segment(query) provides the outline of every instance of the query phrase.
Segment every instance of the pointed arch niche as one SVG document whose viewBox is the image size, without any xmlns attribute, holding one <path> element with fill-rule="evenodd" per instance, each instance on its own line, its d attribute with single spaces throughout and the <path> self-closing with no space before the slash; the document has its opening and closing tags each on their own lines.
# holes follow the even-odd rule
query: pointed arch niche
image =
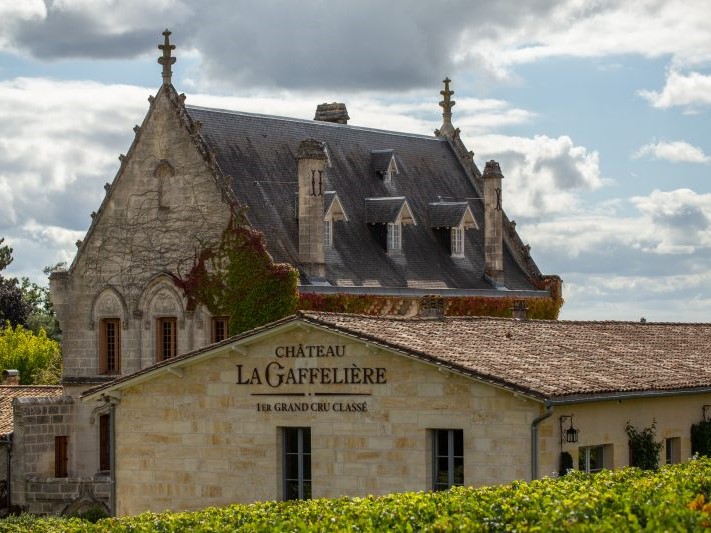
<svg viewBox="0 0 711 533">
<path fill-rule="evenodd" d="M 170 209 L 170 191 L 172 179 L 175 175 L 175 171 L 172 165 L 168 161 L 163 159 L 159 163 L 154 172 L 157 183 L 157 187 L 158 205 L 159 209 Z"/>
<path fill-rule="evenodd" d="M 153 278 L 147 284 L 138 300 L 138 309 L 142 320 L 141 363 L 141 368 L 175 356 L 192 348 L 192 343 L 186 327 L 186 316 L 185 303 L 169 277 L 165 275 L 159 275 Z"/>
<path fill-rule="evenodd" d="M 95 370 L 98 375 L 121 375 L 122 363 L 122 338 L 129 325 L 128 310 L 125 299 L 117 289 L 111 286 L 106 286 L 97 294 L 92 303 L 90 317 L 90 328 L 94 333 L 93 339 L 96 357 L 94 358 Z"/>
</svg>

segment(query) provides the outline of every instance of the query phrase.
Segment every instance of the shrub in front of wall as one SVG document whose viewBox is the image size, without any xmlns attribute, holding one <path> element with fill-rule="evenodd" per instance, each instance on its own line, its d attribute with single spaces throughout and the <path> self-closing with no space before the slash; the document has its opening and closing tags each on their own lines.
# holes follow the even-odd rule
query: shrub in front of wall
<svg viewBox="0 0 711 533">
<path fill-rule="evenodd" d="M 691 426 L 691 448 L 692 454 L 696 454 L 704 456 L 711 456 L 711 421 L 705 420 Z"/>
<path fill-rule="evenodd" d="M 654 419 L 651 427 L 647 427 L 639 431 L 627 421 L 625 429 L 629 439 L 630 460 L 629 465 L 645 470 L 656 470 L 659 466 L 659 455 L 663 446 L 661 441 L 656 441 L 656 422 Z"/>
</svg>

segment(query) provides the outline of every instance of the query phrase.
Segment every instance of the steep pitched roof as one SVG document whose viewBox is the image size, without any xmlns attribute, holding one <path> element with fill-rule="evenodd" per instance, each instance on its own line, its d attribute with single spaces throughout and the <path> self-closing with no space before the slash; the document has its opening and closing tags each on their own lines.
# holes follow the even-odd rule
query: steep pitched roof
<svg viewBox="0 0 711 533">
<path fill-rule="evenodd" d="M 216 356 L 230 348 L 240 351 L 239 345 L 247 345 L 259 338 L 305 323 L 324 330 L 352 337 L 542 401 L 559 404 L 626 397 L 711 392 L 711 368 L 708 364 L 708 347 L 711 343 L 711 324 L 603 322 L 529 321 L 483 317 L 403 318 L 327 313 L 301 312 L 296 316 L 288 317 L 218 343 L 151 366 L 84 392 L 85 397 L 150 378 L 151 374 L 198 361 L 203 357 Z"/>
<path fill-rule="evenodd" d="M 216 161 L 223 173 L 231 177 L 233 194 L 248 208 L 249 222 L 266 235 L 269 252 L 276 261 L 298 265 L 298 229 L 294 201 L 298 189 L 296 151 L 301 140 L 312 138 L 325 143 L 330 163 L 326 168 L 325 188 L 337 192 L 349 220 L 334 225 L 333 249 L 326 253 L 326 277 L 332 284 L 347 287 L 376 286 L 394 288 L 421 287 L 445 287 L 449 289 L 489 290 L 493 287 L 484 278 L 484 242 L 482 230 L 465 231 L 466 258 L 451 258 L 428 224 L 403 227 L 403 253 L 397 257 L 389 256 L 366 222 L 366 198 L 405 196 L 416 221 L 427 219 L 428 204 L 443 199 L 468 203 L 479 228 L 483 228 L 483 205 L 478 192 L 446 139 L 364 128 L 347 125 L 186 106 L 190 120 L 200 122 L 201 138 L 216 155 Z M 525 271 L 513 257 L 511 250 L 505 245 L 504 256 L 505 286 L 510 290 L 537 291 L 530 279 L 536 275 Z M 373 154 L 392 150 L 396 155 L 399 172 L 386 184 L 373 171 Z"/>
<path fill-rule="evenodd" d="M 0 386 L 0 387 L 0 437 L 3 437 L 13 432 L 13 412 L 12 403 L 15 398 L 54 397 L 60 397 L 63 393 L 63 386 Z"/>
</svg>

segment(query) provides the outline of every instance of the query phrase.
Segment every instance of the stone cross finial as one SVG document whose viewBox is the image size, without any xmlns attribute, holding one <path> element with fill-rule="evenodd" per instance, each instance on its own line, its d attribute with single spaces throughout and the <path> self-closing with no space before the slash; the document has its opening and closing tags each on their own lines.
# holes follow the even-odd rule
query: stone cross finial
<svg viewBox="0 0 711 533">
<path fill-rule="evenodd" d="M 452 108 L 455 104 L 455 101 L 451 100 L 451 96 L 455 93 L 448 88 L 451 81 L 448 77 L 443 80 L 445 87 L 440 93 L 443 97 L 443 100 L 438 103 L 443 109 L 443 125 L 436 133 L 440 136 L 452 136 L 455 132 L 455 128 L 453 127 L 451 119 L 452 115 Z"/>
<path fill-rule="evenodd" d="M 170 66 L 176 62 L 176 58 L 171 56 L 171 51 L 175 49 L 175 45 L 170 44 L 169 37 L 172 33 L 167 29 L 161 34 L 165 36 L 164 44 L 158 45 L 158 47 L 163 53 L 162 57 L 158 57 L 158 63 L 162 65 L 163 69 L 162 72 L 163 84 L 167 85 L 171 84 L 171 80 L 172 72 Z"/>
</svg>

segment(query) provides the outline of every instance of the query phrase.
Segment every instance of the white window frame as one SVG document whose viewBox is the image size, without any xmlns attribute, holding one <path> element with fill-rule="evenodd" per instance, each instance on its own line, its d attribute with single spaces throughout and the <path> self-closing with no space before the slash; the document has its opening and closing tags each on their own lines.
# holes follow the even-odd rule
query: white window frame
<svg viewBox="0 0 711 533">
<path fill-rule="evenodd" d="M 451 257 L 464 257 L 464 229 L 461 225 L 459 226 L 454 226 L 450 228 L 451 246 Z"/>
<path fill-rule="evenodd" d="M 388 253 L 397 253 L 401 252 L 402 248 L 402 226 L 400 222 L 396 222 L 392 223 L 387 223 L 387 247 Z"/>
<path fill-rule="evenodd" d="M 578 456 L 579 458 L 579 470 L 590 473 L 595 473 L 604 469 L 606 464 L 606 454 L 608 453 L 606 450 L 607 446 L 603 445 L 580 447 Z M 597 450 L 599 454 L 598 462 L 600 466 L 597 468 L 591 468 L 591 459 L 593 450 Z"/>
<path fill-rule="evenodd" d="M 678 437 L 665 438 L 665 464 L 676 464 L 681 462 L 680 445 L 680 438 Z"/>
<path fill-rule="evenodd" d="M 332 249 L 333 245 L 333 219 L 326 219 L 324 222 L 324 245 L 325 249 Z"/>
</svg>

